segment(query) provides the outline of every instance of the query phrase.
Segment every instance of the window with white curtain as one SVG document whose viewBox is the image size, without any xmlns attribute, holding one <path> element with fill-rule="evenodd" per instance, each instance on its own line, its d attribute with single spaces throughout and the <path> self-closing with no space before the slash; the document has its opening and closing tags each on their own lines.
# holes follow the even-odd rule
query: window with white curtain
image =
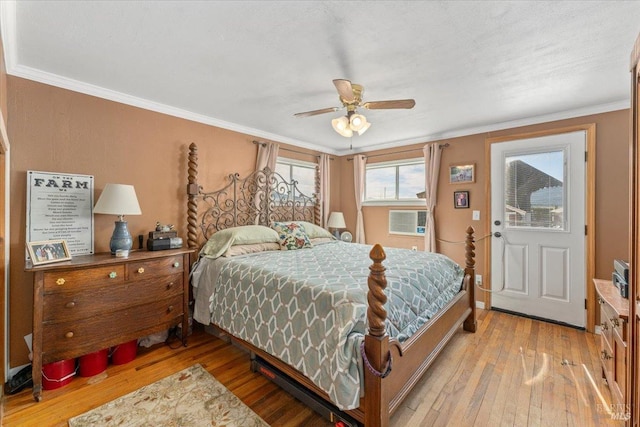
<svg viewBox="0 0 640 427">
<path fill-rule="evenodd" d="M 364 204 L 416 204 L 425 203 L 417 196 L 425 190 L 425 170 L 424 159 L 422 158 L 407 159 L 399 161 L 366 164 L 365 190 Z"/>
</svg>

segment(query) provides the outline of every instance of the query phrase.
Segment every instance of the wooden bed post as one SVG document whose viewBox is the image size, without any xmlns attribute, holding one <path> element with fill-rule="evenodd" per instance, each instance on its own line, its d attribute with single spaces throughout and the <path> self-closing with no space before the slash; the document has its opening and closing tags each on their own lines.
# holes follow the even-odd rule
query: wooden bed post
<svg viewBox="0 0 640 427">
<path fill-rule="evenodd" d="M 384 293 L 387 283 L 382 262 L 386 257 L 384 249 L 377 243 L 370 252 L 370 257 L 373 263 L 370 267 L 370 273 L 368 279 L 368 286 L 369 290 L 367 295 L 368 305 L 367 313 L 368 325 L 368 332 L 365 336 L 365 354 L 370 364 L 377 372 L 384 372 L 390 356 L 389 349 L 389 338 L 386 333 L 385 322 L 388 313 L 384 308 L 387 298 Z M 365 366 L 364 370 L 365 427 L 385 427 L 389 425 L 389 397 L 385 379 L 375 375 Z"/>
<path fill-rule="evenodd" d="M 191 143 L 189 147 L 188 162 L 188 178 L 187 193 L 188 197 L 187 236 L 187 247 L 196 249 L 198 248 L 197 235 L 197 197 L 199 188 L 197 183 L 198 151 L 195 143 Z"/>
<path fill-rule="evenodd" d="M 474 227 L 469 226 L 466 231 L 467 234 L 465 244 L 465 276 L 469 275 L 470 279 L 466 287 L 470 297 L 471 309 L 471 313 L 463 323 L 463 330 L 471 332 L 476 332 L 477 327 L 476 316 L 475 287 L 475 248 Z"/>
</svg>

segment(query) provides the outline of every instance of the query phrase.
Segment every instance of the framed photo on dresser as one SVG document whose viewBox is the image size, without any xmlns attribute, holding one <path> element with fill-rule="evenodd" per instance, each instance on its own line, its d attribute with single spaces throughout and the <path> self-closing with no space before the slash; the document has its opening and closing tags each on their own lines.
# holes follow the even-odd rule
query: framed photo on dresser
<svg viewBox="0 0 640 427">
<path fill-rule="evenodd" d="M 33 265 L 38 265 L 63 261 L 70 260 L 71 256 L 67 244 L 65 240 L 50 240 L 46 241 L 27 242 L 27 250 L 30 258 Z"/>
</svg>

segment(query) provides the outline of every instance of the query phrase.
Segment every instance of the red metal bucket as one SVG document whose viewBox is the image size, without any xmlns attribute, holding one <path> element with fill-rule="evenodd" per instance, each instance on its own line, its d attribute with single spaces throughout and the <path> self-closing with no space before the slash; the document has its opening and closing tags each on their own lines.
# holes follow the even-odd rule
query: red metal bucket
<svg viewBox="0 0 640 427">
<path fill-rule="evenodd" d="M 68 359 L 55 362 L 44 364 L 42 368 L 42 387 L 46 390 L 51 390 L 59 388 L 68 384 L 76 373 L 76 359 Z"/>
<path fill-rule="evenodd" d="M 107 365 L 108 361 L 108 349 L 104 349 L 96 352 L 91 353 L 84 355 L 79 358 L 79 372 L 80 376 L 84 377 L 88 377 L 96 375 L 106 370 Z"/>
<path fill-rule="evenodd" d="M 121 344 L 113 348 L 113 351 L 111 355 L 111 360 L 112 364 L 117 365 L 125 364 L 135 359 L 137 352 L 138 342 L 136 338 L 134 340 Z"/>
</svg>

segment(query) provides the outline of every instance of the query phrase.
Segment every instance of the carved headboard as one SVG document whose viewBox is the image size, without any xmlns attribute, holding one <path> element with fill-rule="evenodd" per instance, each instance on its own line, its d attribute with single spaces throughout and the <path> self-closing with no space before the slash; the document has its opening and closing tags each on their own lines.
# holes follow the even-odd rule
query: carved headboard
<svg viewBox="0 0 640 427">
<path fill-rule="evenodd" d="M 298 188 L 295 180 L 288 182 L 279 174 L 267 168 L 253 173 L 242 179 L 237 172 L 228 176 L 229 183 L 222 188 L 214 191 L 204 191 L 197 181 L 198 165 L 197 146 L 193 143 L 189 146 L 188 165 L 188 179 L 187 192 L 188 196 L 187 243 L 189 248 L 199 248 L 216 231 L 231 227 L 256 224 L 269 226 L 273 221 L 283 221 L 300 220 L 316 223 L 319 217 L 319 205 L 316 197 L 303 194 Z"/>
</svg>

